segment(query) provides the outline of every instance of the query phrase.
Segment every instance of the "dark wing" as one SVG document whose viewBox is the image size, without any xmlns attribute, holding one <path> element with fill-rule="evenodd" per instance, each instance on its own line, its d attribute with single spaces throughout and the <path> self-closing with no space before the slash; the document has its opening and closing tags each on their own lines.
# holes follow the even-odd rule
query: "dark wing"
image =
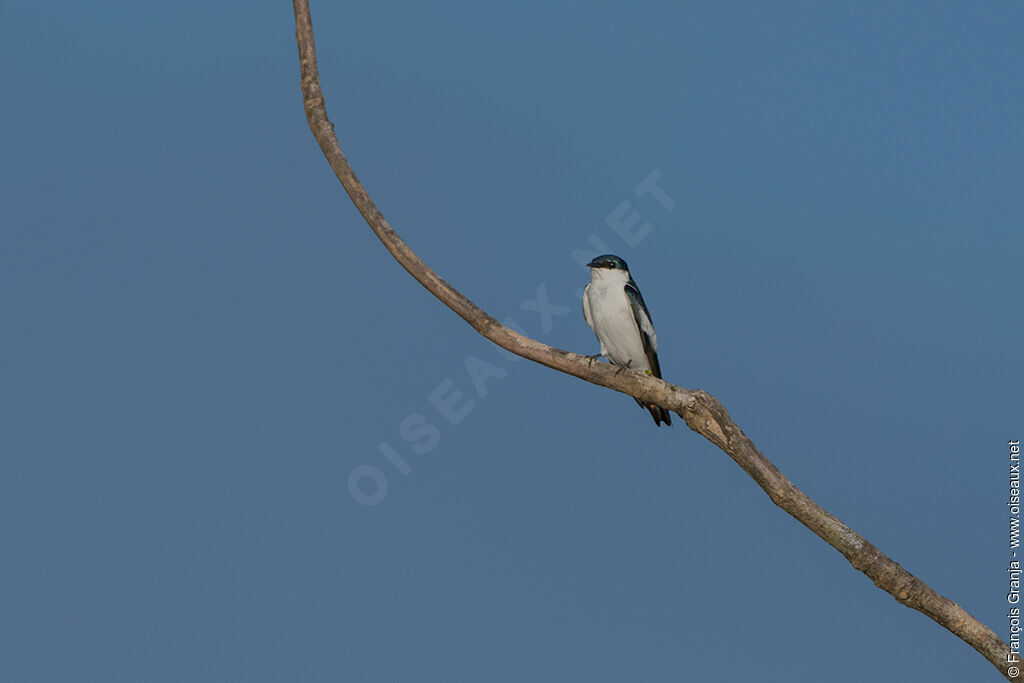
<svg viewBox="0 0 1024 683">
<path fill-rule="evenodd" d="M 657 353 L 657 337 L 647 307 L 635 282 L 631 279 L 625 286 L 625 293 L 630 303 L 638 329 L 641 335 L 645 354 L 654 376 L 661 379 L 661 373 Z"/>
<path fill-rule="evenodd" d="M 636 323 L 642 339 L 644 351 L 654 377 L 662 378 L 657 353 L 657 339 L 649 313 L 638 287 L 632 279 L 623 288 L 631 306 Z M 671 415 L 669 411 L 654 404 L 645 404 L 636 398 L 638 404 L 648 410 L 657 426 L 664 424 L 671 427 Z"/>
</svg>

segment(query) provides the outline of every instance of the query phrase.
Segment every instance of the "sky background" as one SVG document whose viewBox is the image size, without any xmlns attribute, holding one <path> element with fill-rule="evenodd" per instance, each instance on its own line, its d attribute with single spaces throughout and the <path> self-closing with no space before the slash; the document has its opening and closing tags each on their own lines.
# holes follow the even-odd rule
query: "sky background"
<svg viewBox="0 0 1024 683">
<path fill-rule="evenodd" d="M 681 423 L 660 430 L 631 399 L 524 361 L 509 360 L 412 281 L 365 227 L 319 152 L 303 115 L 290 2 L 111 2 L 0 3 L 0 325 L 0 659 L 6 681 L 736 681 L 997 681 L 1000 674 L 972 649 L 919 613 L 904 608 L 771 502 L 731 460 Z M 319 2 L 312 5 L 324 92 L 344 150 L 384 214 L 425 261 L 487 311 L 546 343 L 585 354 L 598 350 L 576 298 L 588 275 L 572 256 L 596 240 L 628 261 L 656 323 L 665 378 L 716 395 L 765 454 L 808 495 L 1006 639 L 1008 440 L 1024 436 L 1020 257 L 1024 252 L 1023 3 L 633 3 Z M 635 213 L 651 228 L 631 246 L 608 223 Z M 530 305 L 540 288 L 559 310 L 546 329 Z M 634 192 L 654 172 L 671 203 Z M 465 413 L 454 425 L 431 402 L 434 393 Z M 494 373 L 479 392 L 466 368 Z"/>
</svg>

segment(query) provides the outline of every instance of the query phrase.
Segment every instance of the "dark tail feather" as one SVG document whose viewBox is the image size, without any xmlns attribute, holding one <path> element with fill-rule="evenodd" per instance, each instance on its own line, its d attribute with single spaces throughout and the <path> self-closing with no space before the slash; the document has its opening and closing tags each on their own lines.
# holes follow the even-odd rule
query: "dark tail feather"
<svg viewBox="0 0 1024 683">
<path fill-rule="evenodd" d="M 660 427 L 663 422 L 666 426 L 671 426 L 671 422 L 670 411 L 662 408 L 654 404 L 646 404 L 638 400 L 636 401 L 642 408 L 646 408 L 650 413 L 656 425 Z"/>
</svg>

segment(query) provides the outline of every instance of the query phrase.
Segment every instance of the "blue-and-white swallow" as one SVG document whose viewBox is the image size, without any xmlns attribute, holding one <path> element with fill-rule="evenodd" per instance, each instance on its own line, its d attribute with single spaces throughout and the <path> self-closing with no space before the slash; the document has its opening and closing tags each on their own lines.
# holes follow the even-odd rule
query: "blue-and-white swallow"
<svg viewBox="0 0 1024 683">
<path fill-rule="evenodd" d="M 591 280 L 584 290 L 582 303 L 584 318 L 595 334 L 600 344 L 600 356 L 607 358 L 609 363 L 662 378 L 657 353 L 657 337 L 648 311 L 639 289 L 631 276 L 626 263 L 622 258 L 609 254 L 596 257 L 589 264 Z M 657 426 L 664 424 L 671 426 L 670 412 L 654 404 L 647 404 L 637 399 L 638 405 L 649 410 Z"/>
</svg>

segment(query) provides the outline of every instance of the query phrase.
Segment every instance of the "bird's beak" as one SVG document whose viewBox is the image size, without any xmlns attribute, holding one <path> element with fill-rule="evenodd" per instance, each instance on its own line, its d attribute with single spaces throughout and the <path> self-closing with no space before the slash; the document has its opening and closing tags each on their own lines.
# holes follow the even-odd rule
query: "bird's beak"
<svg viewBox="0 0 1024 683">
<path fill-rule="evenodd" d="M 596 258 L 595 260 L 593 260 L 587 264 L 587 267 L 590 268 L 598 267 L 595 262 L 596 262 Z"/>
</svg>

